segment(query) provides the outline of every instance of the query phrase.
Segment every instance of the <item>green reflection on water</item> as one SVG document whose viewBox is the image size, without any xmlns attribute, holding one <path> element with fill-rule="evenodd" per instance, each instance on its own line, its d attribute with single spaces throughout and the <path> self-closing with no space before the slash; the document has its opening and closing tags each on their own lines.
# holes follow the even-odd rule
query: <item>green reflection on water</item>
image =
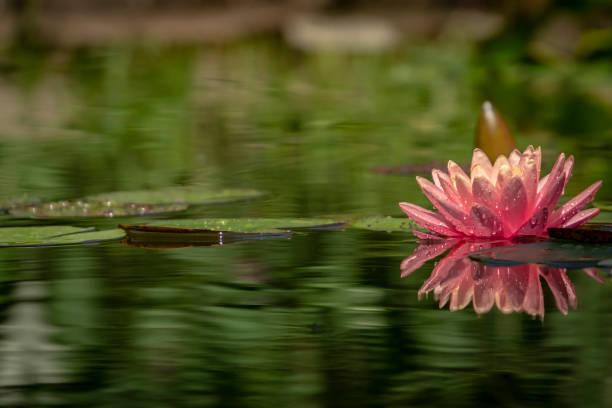
<svg viewBox="0 0 612 408">
<path fill-rule="evenodd" d="M 160 252 L 123 247 L 118 244 L 51 249 L 11 249 L 0 252 L 1 360 L 18 361 L 0 374 L 0 386 L 0 404 L 134 406 L 392 406 L 523 405 L 602 406 L 612 400 L 606 378 L 610 376 L 610 287 L 593 285 L 588 277 L 572 275 L 580 301 L 578 310 L 565 316 L 556 313 L 549 297 L 545 322 L 493 312 L 479 318 L 470 312 L 438 311 L 433 299 L 418 303 L 417 290 L 431 271 L 432 262 L 408 279 L 400 280 L 399 262 L 413 251 L 414 243 L 405 235 L 348 231 L 299 233 L 290 240 Z M 471 156 L 474 123 L 482 98 L 492 98 L 517 133 L 519 145 L 543 144 L 547 169 L 560 150 L 576 155 L 575 176 L 567 187 L 569 196 L 610 173 L 610 101 L 602 90 L 611 83 L 602 62 L 547 69 L 520 63 L 499 66 L 475 56 L 471 48 L 416 47 L 375 56 L 306 55 L 285 49 L 264 39 L 220 47 L 108 47 L 34 56 L 39 73 L 5 73 L 1 87 L 12 109 L 0 114 L 0 191 L 59 200 L 115 190 L 144 189 L 186 183 L 206 183 L 214 187 L 250 187 L 272 193 L 264 199 L 197 210 L 205 217 L 265 216 L 300 217 L 344 213 L 399 215 L 398 201 L 426 204 L 412 177 L 372 173 L 372 167 L 452 159 L 461 163 Z M 34 348 L 46 363 L 37 365 L 32 351 L 15 352 L 12 335 L 33 324 Z M 612 200 L 612 184 L 605 183 L 597 199 Z"/>
<path fill-rule="evenodd" d="M 599 404 L 609 396 L 604 380 L 610 355 L 610 287 L 597 285 L 580 273 L 571 275 L 580 299 L 579 308 L 566 316 L 557 313 L 548 292 L 546 319 L 542 323 L 523 314 L 504 315 L 495 311 L 481 317 L 467 311 L 452 313 L 437 308 L 432 298 L 418 303 L 416 291 L 431 270 L 431 263 L 409 279 L 399 280 L 399 262 L 415 245 L 394 234 L 347 231 L 320 231 L 285 240 L 173 251 L 147 251 L 112 244 L 88 248 L 2 250 L 3 283 L 1 359 L 15 361 L 0 377 L 4 398 L 19 396 L 31 402 L 43 395 L 52 396 L 65 405 L 81 405 L 94 399 L 102 406 L 168 405 L 181 406 L 259 406 L 275 403 L 314 406 L 341 406 L 470 405 L 479 401 L 562 404 L 579 403 L 587 396 Z M 49 361 L 46 365 L 32 364 L 28 353 L 9 347 L 21 331 L 31 334 L 21 347 Z M 35 285 L 39 289 L 24 294 L 22 288 Z M 35 310 L 33 314 L 20 311 L 25 305 Z"/>
</svg>

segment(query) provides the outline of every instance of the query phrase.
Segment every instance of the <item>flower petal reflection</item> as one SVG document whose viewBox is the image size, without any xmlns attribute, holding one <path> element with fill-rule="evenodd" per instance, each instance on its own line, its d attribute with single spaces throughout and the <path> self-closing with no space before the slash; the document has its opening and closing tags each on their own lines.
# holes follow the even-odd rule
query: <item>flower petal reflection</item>
<svg viewBox="0 0 612 408">
<path fill-rule="evenodd" d="M 490 311 L 494 305 L 504 313 L 523 312 L 544 318 L 544 296 L 541 282 L 544 280 L 552 293 L 557 307 L 563 314 L 567 314 L 570 308 L 577 309 L 577 297 L 574 287 L 567 274 L 565 268 L 556 268 L 535 264 L 527 264 L 508 266 L 494 266 L 472 261 L 468 256 L 475 252 L 499 246 L 510 245 L 510 241 L 477 242 L 461 241 L 454 240 L 425 241 L 409 256 L 401 262 L 402 277 L 407 276 L 419 268 L 426 262 L 440 255 L 450 249 L 449 253 L 436 264 L 430 276 L 424 283 L 418 293 L 420 298 L 432 291 L 441 308 L 448 304 L 451 311 L 463 309 L 471 302 L 476 313 L 481 314 Z M 598 282 L 604 283 L 596 268 L 585 268 L 583 272 Z"/>
</svg>

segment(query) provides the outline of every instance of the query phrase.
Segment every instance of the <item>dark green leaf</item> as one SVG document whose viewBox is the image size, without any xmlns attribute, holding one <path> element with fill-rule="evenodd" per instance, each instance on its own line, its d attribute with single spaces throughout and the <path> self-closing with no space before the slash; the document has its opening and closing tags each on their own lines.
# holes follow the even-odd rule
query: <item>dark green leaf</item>
<svg viewBox="0 0 612 408">
<path fill-rule="evenodd" d="M 488 264 L 506 266 L 524 264 L 530 263 L 547 265 L 552 267 L 563 268 L 582 268 L 596 266 L 599 262 L 608 258 L 612 257 L 612 245 L 599 244 L 579 244 L 567 242 L 536 242 L 533 243 L 503 246 L 485 250 L 470 255 L 471 259 Z"/>
<path fill-rule="evenodd" d="M 169 232 L 195 232 L 218 231 L 228 231 L 246 233 L 276 233 L 279 231 L 307 228 L 314 229 L 342 227 L 345 223 L 334 220 L 320 219 L 315 218 L 309 219 L 303 218 L 237 218 L 233 219 L 205 218 L 200 219 L 168 220 L 150 223 L 138 226 L 142 231 L 152 230 L 158 230 L 160 226 Z M 120 226 L 123 228 L 127 226 Z"/>
<path fill-rule="evenodd" d="M 551 237 L 559 239 L 576 241 L 581 242 L 599 243 L 612 242 L 612 224 L 596 223 L 593 223 L 575 228 L 549 228 L 548 232 Z"/>
<path fill-rule="evenodd" d="M 221 219 L 207 218 L 205 219 L 170 220 L 142 225 L 118 225 L 126 231 L 128 237 L 127 244 L 155 249 L 191 246 L 219 245 L 250 240 L 291 237 L 290 230 L 299 229 L 319 229 L 340 228 L 345 224 L 333 220 L 315 219 L 292 219 L 288 218 L 252 219 Z"/>
</svg>

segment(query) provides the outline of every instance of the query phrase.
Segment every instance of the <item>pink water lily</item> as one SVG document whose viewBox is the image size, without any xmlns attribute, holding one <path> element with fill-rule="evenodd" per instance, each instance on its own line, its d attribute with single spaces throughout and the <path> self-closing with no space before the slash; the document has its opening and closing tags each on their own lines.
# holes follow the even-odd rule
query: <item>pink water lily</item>
<svg viewBox="0 0 612 408">
<path fill-rule="evenodd" d="M 417 224 L 435 234 L 454 237 L 491 238 L 509 238 L 521 236 L 543 236 L 550 227 L 573 228 L 583 224 L 597 215 L 601 211 L 597 208 L 581 209 L 592 200 L 603 183 L 598 181 L 555 210 L 557 204 L 571 175 L 574 161 L 573 156 L 566 158 L 564 154 L 560 154 L 550 173 L 540 179 L 541 159 L 541 149 L 530 146 L 522 153 L 515 149 L 508 157 L 500 155 L 492 165 L 485 153 L 479 149 L 474 149 L 469 177 L 454 161 L 448 161 L 448 173 L 436 169 L 432 171 L 433 182 L 417 176 L 418 185 L 439 212 L 430 211 L 410 203 L 402 202 L 398 205 Z"/>
</svg>

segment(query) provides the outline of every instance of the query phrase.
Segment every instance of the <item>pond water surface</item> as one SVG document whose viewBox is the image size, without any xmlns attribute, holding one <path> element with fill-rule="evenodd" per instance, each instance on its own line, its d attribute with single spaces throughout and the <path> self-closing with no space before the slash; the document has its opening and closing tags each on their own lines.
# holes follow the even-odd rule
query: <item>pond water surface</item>
<svg viewBox="0 0 612 408">
<path fill-rule="evenodd" d="M 488 313 L 475 314 L 473 303 L 452 312 L 432 297 L 417 294 L 441 255 L 402 279 L 400 264 L 419 246 L 411 233 L 350 230 L 300 231 L 290 237 L 219 246 L 151 250 L 114 243 L 48 248 L 0 249 L 0 405 L 42 406 L 307 407 L 502 406 L 602 407 L 612 405 L 612 287 L 605 272 L 599 281 L 579 270 L 565 270 L 552 281 L 573 283 L 577 301 L 566 299 L 567 315 L 549 281 L 541 277 L 542 313 L 503 313 L 494 305 Z M 470 48 L 414 47 L 374 56 L 307 55 L 288 50 L 270 39 L 217 47 L 111 47 L 49 52 L 17 51 L 3 62 L 0 83 L 0 190 L 5 197 L 25 195 L 55 200 L 119 190 L 136 190 L 197 183 L 217 188 L 248 187 L 268 192 L 262 199 L 190 209 L 183 217 L 304 217 L 345 214 L 374 214 L 402 216 L 398 201 L 427 205 L 412 175 L 382 174 L 375 167 L 451 160 L 467 163 L 472 153 L 474 128 L 480 102 L 490 98 L 507 117 L 520 145 L 542 145 L 546 172 L 562 150 L 577 159 L 566 194 L 571 197 L 596 180 L 605 180 L 597 200 L 612 201 L 610 111 L 608 66 L 598 62 L 549 67 L 518 63 L 507 65 L 480 59 Z M 71 222 L 79 226 L 115 227 L 118 219 Z M 2 217 L 2 226 L 37 225 L 42 222 Z"/>
</svg>

